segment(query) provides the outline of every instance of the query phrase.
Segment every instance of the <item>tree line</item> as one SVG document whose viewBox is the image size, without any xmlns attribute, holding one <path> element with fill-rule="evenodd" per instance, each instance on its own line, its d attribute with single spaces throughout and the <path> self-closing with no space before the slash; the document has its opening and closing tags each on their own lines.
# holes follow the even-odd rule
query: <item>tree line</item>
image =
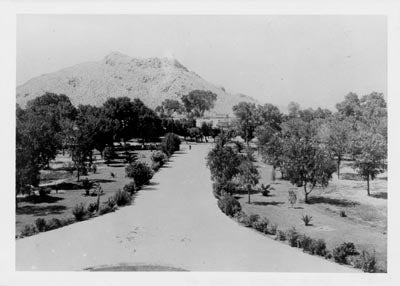
<svg viewBox="0 0 400 286">
<path fill-rule="evenodd" d="M 209 91 L 194 90 L 181 97 L 182 102 L 169 100 L 165 101 L 155 110 L 150 109 L 139 99 L 131 99 L 127 97 L 111 98 L 107 99 L 102 106 L 84 105 L 74 106 L 66 95 L 61 94 L 47 93 L 28 102 L 26 108 L 16 107 L 16 193 L 23 193 L 28 192 L 31 186 L 38 186 L 40 179 L 40 170 L 49 167 L 50 161 L 55 159 L 58 152 L 70 152 L 73 163 L 73 168 L 79 173 L 84 171 L 87 164 L 92 164 L 93 156 L 93 150 L 97 150 L 103 155 L 112 155 L 114 151 L 114 142 L 120 142 L 126 150 L 128 140 L 136 138 L 142 142 L 150 142 L 159 141 L 159 137 L 171 132 L 185 137 L 190 135 L 190 130 L 195 127 L 195 120 L 213 107 L 217 96 Z M 181 120 L 172 119 L 171 102 L 178 105 L 179 113 L 186 115 Z"/>
<path fill-rule="evenodd" d="M 298 187 L 303 187 L 306 203 L 310 194 L 316 186 L 326 187 L 335 171 L 340 179 L 340 168 L 342 160 L 346 158 L 353 161 L 352 166 L 367 183 L 367 191 L 370 196 L 370 181 L 385 170 L 387 165 L 387 106 L 383 94 L 374 92 L 360 97 L 354 93 L 347 94 L 343 101 L 336 104 L 336 112 L 325 109 L 301 109 L 299 104 L 293 102 L 288 105 L 288 114 L 281 113 L 277 107 L 271 104 L 257 105 L 252 103 L 242 102 L 232 108 L 237 119 L 234 130 L 235 134 L 241 136 L 247 144 L 256 137 L 257 146 L 264 162 L 272 165 L 274 170 L 279 168 L 283 177 Z"/>
</svg>

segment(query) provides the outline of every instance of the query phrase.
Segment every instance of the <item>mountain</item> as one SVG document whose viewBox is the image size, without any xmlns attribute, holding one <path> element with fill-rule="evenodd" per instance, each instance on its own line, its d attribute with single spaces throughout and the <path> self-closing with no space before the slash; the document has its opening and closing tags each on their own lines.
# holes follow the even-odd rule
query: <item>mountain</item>
<svg viewBox="0 0 400 286">
<path fill-rule="evenodd" d="M 101 105 L 107 98 L 124 96 L 141 99 L 148 107 L 155 108 L 165 99 L 177 99 L 195 89 L 208 90 L 217 94 L 217 101 L 211 114 L 232 114 L 232 107 L 240 101 L 258 102 L 252 98 L 242 94 L 228 94 L 223 87 L 219 87 L 208 82 L 194 72 L 189 70 L 176 59 L 164 58 L 155 58 L 139 59 L 130 57 L 117 52 L 113 52 L 105 57 L 102 61 L 84 63 L 63 69 L 57 72 L 46 74 L 36 77 L 17 87 L 17 102 L 23 108 L 28 101 L 47 92 L 67 95 L 74 105 L 83 104 Z"/>
</svg>

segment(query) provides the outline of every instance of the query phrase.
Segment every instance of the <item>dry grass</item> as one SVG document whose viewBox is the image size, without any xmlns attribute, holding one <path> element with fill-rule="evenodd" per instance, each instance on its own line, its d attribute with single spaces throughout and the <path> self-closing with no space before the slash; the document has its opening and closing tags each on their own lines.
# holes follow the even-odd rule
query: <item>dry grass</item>
<svg viewBox="0 0 400 286">
<path fill-rule="evenodd" d="M 381 268 L 386 269 L 387 249 L 387 199 L 387 182 L 385 178 L 386 174 L 382 174 L 379 179 L 371 183 L 372 196 L 368 197 L 365 182 L 356 180 L 356 176 L 346 175 L 345 178 L 353 178 L 350 180 L 338 179 L 334 177 L 327 189 L 315 189 L 309 197 L 310 203 L 305 205 L 302 188 L 295 188 L 298 200 L 293 209 L 288 201 L 288 190 L 294 188 L 289 182 L 278 179 L 273 186 L 275 190 L 267 197 L 257 194 L 252 195 L 252 204 L 247 204 L 247 195 L 238 195 L 243 211 L 250 214 L 258 214 L 269 219 L 271 223 L 278 223 L 278 229 L 285 230 L 293 227 L 313 238 L 323 238 L 327 243 L 328 248 L 332 249 L 343 242 L 354 242 L 358 249 L 375 250 Z M 271 184 L 271 174 L 272 168 L 262 163 L 258 163 L 261 176 L 260 184 Z M 302 215 L 308 215 L 314 217 L 310 226 L 305 226 L 301 219 Z M 349 166 L 349 162 L 345 163 L 342 172 L 348 174 L 355 174 Z M 346 217 L 339 216 L 341 211 L 345 211 Z M 277 177 L 281 176 L 278 172 Z"/>
</svg>

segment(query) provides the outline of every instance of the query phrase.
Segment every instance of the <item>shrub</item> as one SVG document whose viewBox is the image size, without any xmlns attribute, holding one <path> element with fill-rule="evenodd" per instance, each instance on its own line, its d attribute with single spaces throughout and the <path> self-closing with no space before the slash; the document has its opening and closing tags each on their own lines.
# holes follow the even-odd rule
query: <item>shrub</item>
<svg viewBox="0 0 400 286">
<path fill-rule="evenodd" d="M 273 187 L 272 188 L 270 184 L 266 185 L 262 184 L 260 187 L 261 194 L 264 196 L 269 196 L 270 192 L 275 189 Z"/>
<path fill-rule="evenodd" d="M 266 234 L 268 233 L 268 229 L 269 221 L 267 218 L 264 218 L 260 221 L 256 221 L 253 225 L 254 228 L 259 231 Z"/>
<path fill-rule="evenodd" d="M 350 256 L 358 254 L 353 243 L 349 242 L 350 243 L 343 242 L 340 246 L 336 247 L 333 251 L 333 257 L 336 263 L 337 262 L 343 264 L 347 264 L 347 257 Z"/>
<path fill-rule="evenodd" d="M 346 217 L 347 216 L 344 210 L 341 210 L 339 214 L 340 214 L 340 217 Z"/>
<path fill-rule="evenodd" d="M 364 250 L 363 250 L 360 255 L 353 260 L 353 263 L 354 267 L 362 269 L 364 272 L 373 273 L 377 272 L 377 268 L 376 266 L 377 262 L 375 254 L 375 250 L 371 255 L 368 251 Z"/>
<path fill-rule="evenodd" d="M 291 247 L 296 247 L 298 243 L 297 241 L 299 237 L 299 234 L 295 228 L 294 227 L 292 228 L 286 232 L 286 235 L 288 240 Z"/>
<path fill-rule="evenodd" d="M 281 230 L 277 230 L 277 233 L 276 240 L 283 241 L 285 241 L 287 239 L 286 234 L 285 232 Z"/>
<path fill-rule="evenodd" d="M 110 199 L 109 197 L 105 204 L 109 207 L 112 208 L 114 208 L 116 206 L 116 202 L 115 202 L 114 198 L 110 197 Z"/>
<path fill-rule="evenodd" d="M 76 220 L 77 221 L 81 221 L 85 219 L 88 214 L 84 203 L 78 203 L 80 204 L 76 204 L 73 209 L 72 212 Z"/>
<path fill-rule="evenodd" d="M 63 222 L 61 221 L 57 218 L 53 218 L 49 221 L 48 225 L 48 229 L 51 230 L 59 228 L 63 226 Z"/>
<path fill-rule="evenodd" d="M 130 194 L 131 193 L 129 193 L 125 191 L 118 190 L 114 195 L 114 200 L 117 206 L 123 206 L 127 205 L 131 203 L 132 198 Z"/>
<path fill-rule="evenodd" d="M 115 211 L 115 207 L 110 207 L 110 205 L 108 204 L 101 206 L 99 210 L 99 214 L 102 215 Z"/>
<path fill-rule="evenodd" d="M 135 182 L 133 181 L 127 184 L 123 187 L 123 190 L 131 194 L 132 195 L 137 192 L 137 188 Z"/>
<path fill-rule="evenodd" d="M 313 240 L 312 242 L 311 249 L 310 249 L 312 254 L 322 256 L 326 256 L 327 252 L 326 245 L 325 241 L 323 239 L 319 239 L 317 240 Z"/>
<path fill-rule="evenodd" d="M 230 196 L 225 196 L 218 200 L 218 206 L 221 210 L 222 212 L 231 217 L 233 217 L 236 213 L 241 211 L 241 206 L 240 204 L 234 197 Z"/>
<path fill-rule="evenodd" d="M 21 232 L 21 236 L 26 237 L 26 236 L 30 236 L 38 232 L 37 231 L 37 230 L 34 225 L 25 225 L 23 230 Z"/>
<path fill-rule="evenodd" d="M 87 178 L 86 178 L 82 180 L 82 186 L 85 191 L 85 195 L 88 196 L 89 196 L 89 193 L 92 188 L 93 188 L 94 184 L 94 183 Z"/>
<path fill-rule="evenodd" d="M 329 251 L 327 251 L 324 257 L 326 258 L 324 259 L 331 259 L 332 257 L 332 253 Z"/>
<path fill-rule="evenodd" d="M 269 230 L 268 229 L 268 233 L 272 235 L 276 235 L 277 231 L 277 224 L 272 224 Z"/>
<path fill-rule="evenodd" d="M 40 232 L 46 231 L 47 229 L 47 224 L 45 219 L 41 218 L 37 218 L 35 221 L 36 229 Z"/>
<path fill-rule="evenodd" d="M 51 189 L 42 187 L 40 187 L 39 190 L 39 196 L 44 197 L 42 196 L 47 196 L 49 193 L 50 195 Z"/>
<path fill-rule="evenodd" d="M 93 202 L 89 204 L 87 208 L 87 210 L 89 213 L 93 213 L 97 211 L 98 211 L 99 207 L 98 203 L 97 202 Z"/>
<path fill-rule="evenodd" d="M 152 162 L 151 169 L 154 171 L 152 172 L 157 172 L 161 167 L 161 166 L 160 162 Z"/>
<path fill-rule="evenodd" d="M 305 226 L 309 226 L 312 219 L 312 216 L 304 215 L 303 214 L 301 220 L 304 222 Z"/>
<path fill-rule="evenodd" d="M 176 134 L 172 133 L 167 133 L 163 139 L 161 143 L 161 147 L 163 152 L 169 156 L 171 156 L 175 151 L 179 151 L 180 147 L 181 140 L 180 139 Z"/>
<path fill-rule="evenodd" d="M 151 159 L 153 163 L 159 163 L 160 166 L 164 165 L 167 161 L 168 159 L 167 155 L 163 152 L 159 150 L 154 152 L 153 152 L 151 156 Z"/>
<path fill-rule="evenodd" d="M 149 182 L 153 175 L 153 173 L 150 167 L 145 163 L 138 161 L 128 165 L 126 168 L 126 176 L 130 178 L 134 179 L 135 182 L 137 187 L 140 187 Z"/>
<path fill-rule="evenodd" d="M 231 181 L 217 181 L 213 183 L 213 186 L 214 196 L 218 197 L 226 195 L 231 195 L 236 192 L 237 188 L 238 190 L 238 185 L 235 183 Z"/>
<path fill-rule="evenodd" d="M 297 247 L 301 248 L 306 252 L 310 252 L 311 254 L 312 245 L 313 241 L 314 240 L 307 236 L 308 235 L 302 234 L 304 235 L 299 235 L 299 237 L 297 239 Z"/>
<path fill-rule="evenodd" d="M 250 214 L 249 219 L 250 226 L 253 227 L 258 221 L 260 217 L 258 214 Z"/>
</svg>

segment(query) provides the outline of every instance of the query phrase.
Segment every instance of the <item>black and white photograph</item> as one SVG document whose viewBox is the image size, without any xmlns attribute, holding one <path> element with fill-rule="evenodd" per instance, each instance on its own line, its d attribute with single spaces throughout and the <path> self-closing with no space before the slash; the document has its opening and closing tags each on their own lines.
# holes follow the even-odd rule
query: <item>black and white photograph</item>
<svg viewBox="0 0 400 286">
<path fill-rule="evenodd" d="M 389 19 L 384 13 L 353 14 L 189 13 L 35 13 L 23 12 L 15 14 L 15 81 L 11 104 L 13 144 L 14 179 L 2 190 L 11 194 L 14 255 L 12 268 L 16 273 L 81 272 L 168 272 L 178 274 L 182 272 L 351 274 L 366 277 L 385 275 L 399 264 L 389 264 L 388 229 L 389 173 L 389 134 L 388 130 L 389 88 Z M 396 229 L 396 218 L 390 217 L 390 226 Z"/>
</svg>

